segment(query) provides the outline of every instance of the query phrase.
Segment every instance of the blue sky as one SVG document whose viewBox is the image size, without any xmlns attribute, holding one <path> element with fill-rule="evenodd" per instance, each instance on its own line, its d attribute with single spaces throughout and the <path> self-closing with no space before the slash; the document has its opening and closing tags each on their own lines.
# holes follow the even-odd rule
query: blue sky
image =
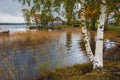
<svg viewBox="0 0 120 80">
<path fill-rule="evenodd" d="M 7 23 L 5 22 L 13 23 L 17 23 L 18 22 L 19 23 L 24 22 L 24 18 L 23 18 L 21 10 L 22 8 L 26 8 L 26 6 L 23 6 L 20 2 L 19 4 L 18 0 L 0 0 L 0 23 Z"/>
</svg>

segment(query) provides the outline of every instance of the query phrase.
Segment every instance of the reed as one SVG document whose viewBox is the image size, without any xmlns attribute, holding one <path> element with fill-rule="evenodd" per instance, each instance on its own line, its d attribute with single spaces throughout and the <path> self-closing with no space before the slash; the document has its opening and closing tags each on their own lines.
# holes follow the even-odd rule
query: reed
<svg viewBox="0 0 120 80">
<path fill-rule="evenodd" d="M 15 48 L 19 48 L 21 45 L 21 47 L 25 47 L 41 45 L 46 43 L 50 44 L 49 43 L 58 41 L 58 40 L 60 36 L 60 32 L 56 31 L 47 31 L 42 30 L 38 31 L 34 31 L 20 32 L 10 34 L 9 37 L 5 37 L 5 35 L 3 39 L 3 36 L 0 36 L 1 38 L 0 37 L 1 42 L 1 46 L 5 46 Z"/>
<path fill-rule="evenodd" d="M 11 34 L 11 37 L 15 40 L 20 40 L 18 39 L 25 41 L 30 42 L 28 41 L 33 41 L 33 43 L 37 42 L 41 43 L 50 42 L 53 40 L 58 38 L 60 34 L 59 32 L 55 31 L 49 31 L 51 32 L 42 30 L 40 31 L 30 31 L 24 32 L 20 32 L 13 34 Z"/>
<path fill-rule="evenodd" d="M 70 27 L 66 28 L 62 28 L 64 29 L 62 30 L 68 33 L 81 33 L 82 29 L 79 27 Z"/>
<path fill-rule="evenodd" d="M 24 64 L 22 69 L 21 67 L 18 71 L 15 64 L 14 66 L 14 62 L 17 57 L 18 52 L 19 50 L 22 55 L 26 49 L 29 48 L 30 48 L 32 52 L 34 57 L 36 57 L 33 59 L 37 60 L 38 63 L 40 63 L 40 60 L 38 56 L 39 56 L 39 52 L 36 52 L 36 47 L 40 49 L 43 44 L 50 44 L 58 41 L 60 37 L 60 32 L 56 31 L 50 31 L 40 30 L 38 31 L 34 31 L 20 32 L 9 34 L 9 36 L 4 35 L 0 35 L 0 67 L 1 65 L 0 72 L 0 80 L 20 80 L 27 79 L 31 76 L 28 76 L 28 72 L 25 72 L 28 70 L 26 70 L 29 64 L 28 64 L 25 67 Z M 33 64 L 31 63 L 30 63 L 31 66 Z M 28 54 L 30 54 L 29 52 Z M 22 75 L 21 73 L 22 71 Z"/>
</svg>

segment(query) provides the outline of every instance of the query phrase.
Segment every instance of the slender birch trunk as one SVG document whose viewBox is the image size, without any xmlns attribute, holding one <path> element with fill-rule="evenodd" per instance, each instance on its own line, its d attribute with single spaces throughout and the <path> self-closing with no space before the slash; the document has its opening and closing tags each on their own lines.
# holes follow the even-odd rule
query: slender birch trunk
<svg viewBox="0 0 120 80">
<path fill-rule="evenodd" d="M 97 32 L 96 45 L 95 53 L 94 64 L 94 69 L 99 69 L 103 68 L 103 38 L 104 28 L 106 16 L 106 12 L 105 14 L 106 10 L 106 1 L 105 0 L 101 0 L 100 9 L 101 14 L 100 15 L 99 19 Z"/>
<path fill-rule="evenodd" d="M 94 56 L 91 49 L 89 39 L 86 25 L 85 14 L 85 0 L 81 0 L 81 18 L 82 28 L 82 32 L 85 44 L 86 51 L 89 58 L 92 63 L 94 60 Z"/>
</svg>

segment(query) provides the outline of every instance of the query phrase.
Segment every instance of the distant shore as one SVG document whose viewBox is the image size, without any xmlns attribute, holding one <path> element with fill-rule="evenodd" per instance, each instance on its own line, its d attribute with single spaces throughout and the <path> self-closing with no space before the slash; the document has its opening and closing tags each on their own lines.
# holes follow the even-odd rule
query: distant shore
<svg viewBox="0 0 120 80">
<path fill-rule="evenodd" d="M 0 25 L 26 25 L 26 23 L 0 23 Z"/>
</svg>

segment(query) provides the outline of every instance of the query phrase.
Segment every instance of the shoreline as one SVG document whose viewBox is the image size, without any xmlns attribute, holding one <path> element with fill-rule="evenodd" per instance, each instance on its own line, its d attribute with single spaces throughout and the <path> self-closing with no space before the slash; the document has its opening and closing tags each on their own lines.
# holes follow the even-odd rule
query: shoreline
<svg viewBox="0 0 120 80">
<path fill-rule="evenodd" d="M 72 66 L 67 66 L 58 68 L 54 70 L 50 70 L 46 72 L 44 72 L 35 78 L 35 80 L 120 80 L 120 61 L 118 61 L 116 58 L 117 55 L 119 55 L 118 57 L 119 59 L 120 60 L 120 52 L 120 48 L 115 47 L 117 46 L 113 47 L 112 49 L 110 49 L 104 53 L 104 71 L 100 72 L 93 71 L 92 64 L 89 62 L 90 63 L 76 64 Z M 76 65 L 77 69 L 75 70 L 76 72 L 73 71 Z M 105 58 L 109 57 L 110 54 L 111 56 L 112 57 L 107 59 Z M 86 70 L 90 69 L 89 70 L 89 71 Z M 67 72 L 68 70 L 69 72 L 69 73 Z M 78 73 L 81 72 L 80 74 Z M 85 74 L 84 72 L 85 70 Z"/>
</svg>

